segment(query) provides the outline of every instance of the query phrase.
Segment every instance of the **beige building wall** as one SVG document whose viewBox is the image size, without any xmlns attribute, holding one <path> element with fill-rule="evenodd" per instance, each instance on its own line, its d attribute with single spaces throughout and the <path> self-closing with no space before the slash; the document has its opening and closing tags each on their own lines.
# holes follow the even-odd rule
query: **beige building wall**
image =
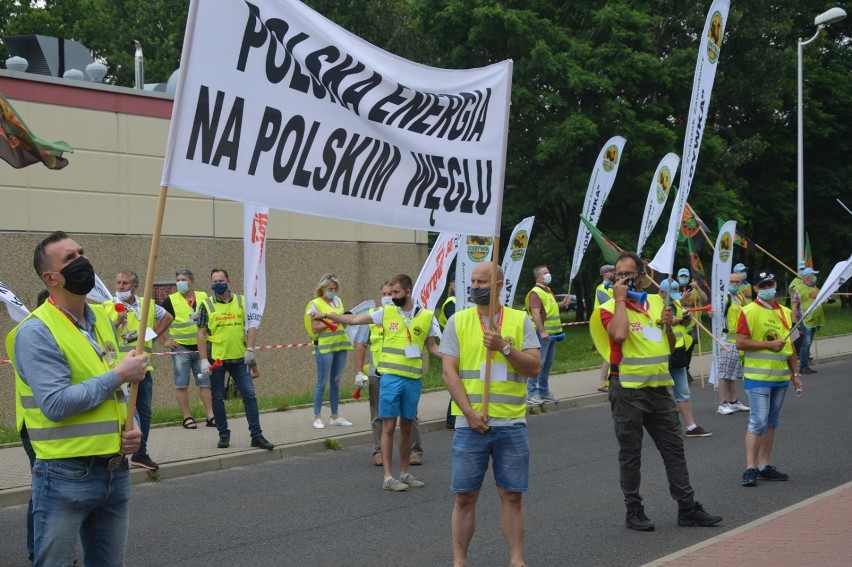
<svg viewBox="0 0 852 567">
<path fill-rule="evenodd" d="M 113 290 L 115 274 L 124 267 L 137 271 L 144 287 L 169 123 L 168 118 L 61 104 L 85 97 L 108 97 L 119 108 L 132 108 L 137 100 L 163 115 L 156 105 L 172 106 L 168 96 L 123 88 L 47 78 L 0 70 L 0 88 L 33 132 L 48 141 L 65 140 L 75 149 L 66 168 L 54 172 L 37 164 L 17 171 L 0 161 L 0 279 L 32 309 L 41 286 L 32 266 L 33 248 L 52 230 L 65 230 L 83 246 L 102 280 Z M 258 345 L 299 344 L 307 340 L 301 316 L 322 274 L 332 272 L 340 277 L 344 305 L 352 306 L 366 299 L 377 298 L 381 283 L 392 275 L 405 272 L 415 279 L 428 253 L 426 232 L 339 221 L 271 210 L 267 234 L 267 306 L 258 335 Z M 175 270 L 188 268 L 196 274 L 196 288 L 209 291 L 209 272 L 214 266 L 229 270 L 234 290 L 243 290 L 242 205 L 177 190 L 169 190 L 154 281 L 173 282 Z M 311 390 L 315 381 L 315 365 L 308 348 L 264 349 L 257 354 L 262 376 L 256 385 L 259 395 L 286 394 Z M 174 406 L 171 364 L 167 356 L 154 356 L 154 407 Z M 14 375 L 9 364 L 0 364 L 0 425 L 14 425 Z M 0 335 L 4 337 L 15 324 L 0 308 Z M 352 381 L 355 372 L 351 358 L 343 380 Z M 0 344 L 0 359 L 8 359 L 4 344 Z M 197 389 L 191 385 L 191 401 L 197 401 Z"/>
</svg>

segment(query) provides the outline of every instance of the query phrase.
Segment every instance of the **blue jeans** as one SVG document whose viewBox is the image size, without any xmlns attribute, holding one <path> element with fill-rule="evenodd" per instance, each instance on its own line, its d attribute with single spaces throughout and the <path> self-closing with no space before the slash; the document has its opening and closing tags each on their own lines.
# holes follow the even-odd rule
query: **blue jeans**
<svg viewBox="0 0 852 567">
<path fill-rule="evenodd" d="M 32 562 L 34 555 L 33 501 L 31 496 L 28 503 L 27 516 L 27 547 L 28 557 Z M 36 456 L 28 434 L 25 428 L 21 431 L 21 438 L 22 446 L 28 457 L 31 471 L 35 463 Z"/>
<path fill-rule="evenodd" d="M 528 395 L 545 395 L 550 393 L 549 386 L 549 375 L 554 360 L 556 348 L 556 342 L 552 337 L 545 341 L 539 336 L 541 348 L 540 353 L 541 363 L 540 372 L 536 378 L 528 378 L 527 385 Z"/>
<path fill-rule="evenodd" d="M 490 459 L 493 463 L 494 477 L 497 486 L 509 492 L 526 492 L 529 487 L 529 447 L 526 424 L 490 427 L 485 433 L 479 433 L 468 427 L 460 427 L 455 430 L 452 446 L 452 458 L 451 491 L 458 493 L 470 493 L 480 490 Z"/>
<path fill-rule="evenodd" d="M 747 432 L 756 435 L 762 435 L 767 428 L 776 428 L 780 423 L 781 411 L 788 387 L 788 383 L 783 386 L 769 387 L 759 387 L 746 389 L 750 404 L 749 422 Z"/>
<path fill-rule="evenodd" d="M 37 459 L 33 468 L 32 484 L 35 566 L 71 566 L 76 556 L 76 544 L 78 536 L 82 543 L 85 565 L 124 566 L 129 519 L 130 477 L 124 466 L 110 471 L 101 466 L 94 466 L 72 459 L 43 460 Z"/>
<path fill-rule="evenodd" d="M 669 372 L 674 382 L 673 390 L 675 401 L 679 403 L 690 401 L 690 392 L 688 382 L 687 367 L 673 368 L 669 367 Z"/>
<path fill-rule="evenodd" d="M 818 327 L 808 327 L 804 324 L 799 326 L 801 337 L 801 341 L 798 356 L 800 369 L 806 368 L 810 366 L 811 359 L 810 356 L 810 349 L 816 332 Z"/>
<path fill-rule="evenodd" d="M 200 357 L 198 352 L 189 350 L 183 346 L 179 346 L 174 349 L 171 356 L 173 368 L 174 387 L 177 389 L 184 389 L 188 388 L 190 381 L 190 375 L 194 377 L 196 386 L 201 387 L 210 387 L 210 382 L 209 375 L 205 374 L 201 374 L 200 361 Z"/>
<path fill-rule="evenodd" d="M 148 454 L 147 447 L 147 442 L 150 428 L 152 413 L 153 379 L 150 371 L 146 371 L 145 377 L 142 381 L 138 383 L 137 403 L 136 408 L 139 418 L 140 428 L 142 433 L 142 437 L 139 449 L 133 456 L 134 458 L 144 456 Z"/>
<path fill-rule="evenodd" d="M 211 384 L 212 406 L 216 424 L 220 437 L 230 438 L 230 431 L 228 427 L 224 400 L 225 394 L 225 371 L 229 372 L 241 394 L 244 405 L 245 414 L 251 437 L 254 438 L 262 435 L 259 417 L 259 413 L 253 381 L 244 363 L 241 361 L 225 362 L 221 366 L 213 370 L 211 374 Z"/>
<path fill-rule="evenodd" d="M 315 356 L 317 367 L 317 380 L 314 395 L 314 415 L 319 417 L 321 410 L 325 390 L 327 385 L 329 389 L 329 402 L 332 415 L 337 415 L 339 402 L 339 387 L 340 381 L 346 362 L 346 352 L 348 351 L 343 350 L 322 354 L 317 350 Z"/>
</svg>

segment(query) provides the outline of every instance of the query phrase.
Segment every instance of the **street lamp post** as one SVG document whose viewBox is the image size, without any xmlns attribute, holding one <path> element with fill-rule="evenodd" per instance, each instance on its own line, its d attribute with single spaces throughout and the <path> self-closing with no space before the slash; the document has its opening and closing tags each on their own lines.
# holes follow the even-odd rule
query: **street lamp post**
<svg viewBox="0 0 852 567">
<path fill-rule="evenodd" d="M 847 14 L 842 8 L 835 7 L 821 14 L 815 18 L 814 23 L 818 28 L 813 37 L 806 41 L 798 39 L 798 80 L 797 145 L 798 150 L 797 163 L 797 254 L 799 263 L 805 260 L 804 241 L 803 163 L 803 64 L 802 47 L 814 41 L 822 30 L 828 25 L 844 19 Z"/>
</svg>

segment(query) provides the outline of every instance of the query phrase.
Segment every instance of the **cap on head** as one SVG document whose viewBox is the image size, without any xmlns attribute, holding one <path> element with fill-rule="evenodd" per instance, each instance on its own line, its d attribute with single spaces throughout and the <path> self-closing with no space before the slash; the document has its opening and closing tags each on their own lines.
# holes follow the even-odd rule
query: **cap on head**
<svg viewBox="0 0 852 567">
<path fill-rule="evenodd" d="M 768 283 L 777 283 L 776 277 L 774 273 L 767 271 L 761 271 L 756 278 L 755 286 L 760 287 Z"/>
<path fill-rule="evenodd" d="M 734 266 L 733 271 L 741 272 L 742 271 L 747 271 L 748 269 L 744 264 L 740 263 L 739 263 Z"/>
<path fill-rule="evenodd" d="M 799 261 L 798 266 L 798 270 L 804 270 L 807 266 L 805 261 Z"/>
<path fill-rule="evenodd" d="M 615 270 L 615 266 L 610 264 L 605 264 L 600 267 L 600 275 L 603 275 L 608 272 L 614 272 Z"/>
<path fill-rule="evenodd" d="M 682 268 L 678 270 L 677 275 L 680 276 L 690 276 L 690 270 L 687 268 Z"/>
<path fill-rule="evenodd" d="M 819 272 L 811 268 L 805 268 L 802 273 L 803 278 L 804 277 L 816 274 L 820 273 Z"/>
<path fill-rule="evenodd" d="M 666 279 L 661 282 L 660 287 L 661 291 L 668 293 L 675 292 L 679 292 L 679 285 L 677 281 Z"/>
</svg>

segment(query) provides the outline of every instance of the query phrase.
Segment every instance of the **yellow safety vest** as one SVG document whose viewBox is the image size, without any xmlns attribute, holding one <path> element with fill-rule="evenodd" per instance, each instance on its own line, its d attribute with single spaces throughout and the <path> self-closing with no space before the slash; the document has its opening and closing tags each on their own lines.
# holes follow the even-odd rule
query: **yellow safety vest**
<svg viewBox="0 0 852 567">
<path fill-rule="evenodd" d="M 170 338 L 179 344 L 188 346 L 197 345 L 197 334 L 198 328 L 196 322 L 191 319 L 191 315 L 197 312 L 201 305 L 208 297 L 206 293 L 202 291 L 193 291 L 195 299 L 195 311 L 180 292 L 175 292 L 169 296 L 174 313 L 174 320 L 169 328 Z"/>
<path fill-rule="evenodd" d="M 339 307 L 335 307 L 322 300 L 319 298 L 312 300 L 306 305 L 305 314 L 305 326 L 313 342 L 312 353 L 326 354 L 339 351 L 348 351 L 353 349 L 351 343 L 345 332 L 345 325 L 340 323 L 336 323 L 337 328 L 334 332 L 327 328 L 318 334 L 312 332 L 310 320 L 312 315 L 309 313 L 312 303 L 319 313 L 331 313 L 342 314 L 344 310 L 342 299 L 338 298 Z M 322 309 L 319 308 L 318 300 L 323 301 Z"/>
<path fill-rule="evenodd" d="M 740 314 L 745 303 L 745 298 L 738 292 L 736 295 L 740 303 L 739 304 L 728 298 L 729 303 L 727 309 L 726 321 L 727 337 L 727 342 L 734 345 L 736 341 L 737 328 Z"/>
<path fill-rule="evenodd" d="M 445 327 L 448 319 L 445 313 L 445 308 L 448 304 L 452 304 L 456 303 L 456 299 L 455 295 L 451 295 L 453 296 L 448 296 L 441 306 L 440 311 L 438 317 L 438 323 L 441 329 Z"/>
<path fill-rule="evenodd" d="M 767 382 L 785 382 L 789 380 L 791 372 L 788 361 L 793 352 L 793 347 L 789 337 L 780 352 L 776 352 L 769 349 L 763 349 L 756 351 L 744 351 L 744 379 Z M 742 308 L 742 314 L 745 318 L 749 329 L 751 339 L 759 341 L 768 341 L 780 339 L 787 335 L 792 318 L 790 309 L 779 305 L 781 311 L 786 318 L 787 326 L 783 325 L 780 315 L 773 310 L 754 302 Z"/>
<path fill-rule="evenodd" d="M 629 330 L 627 338 L 622 344 L 622 359 L 619 365 L 619 380 L 623 388 L 635 388 L 669 386 L 674 386 L 668 367 L 670 352 L 667 337 L 663 333 L 661 341 L 646 340 L 643 336 L 642 326 L 654 327 L 662 331 L 661 320 L 665 302 L 657 295 L 647 295 L 648 315 L 629 309 L 627 311 Z M 611 300 L 602 305 L 600 309 L 614 314 L 616 301 Z"/>
<path fill-rule="evenodd" d="M 376 366 L 379 373 L 384 374 L 391 374 L 413 379 L 422 379 L 422 351 L 430 331 L 434 315 L 432 311 L 425 309 L 420 309 L 407 324 L 398 306 L 383 306 L 382 341 L 381 351 Z M 409 358 L 405 355 L 405 348 L 410 345 L 418 345 L 421 356 Z"/>
<path fill-rule="evenodd" d="M 680 348 L 689 349 L 694 342 L 688 330 L 695 326 L 695 322 L 691 320 L 690 325 L 684 325 L 682 320 L 680 324 L 672 326 L 672 330 L 675 336 L 676 340 L 675 348 Z M 674 312 L 674 318 L 684 318 L 683 307 L 680 301 L 673 300 L 672 305 Z"/>
<path fill-rule="evenodd" d="M 550 335 L 554 335 L 562 333 L 561 319 L 559 312 L 559 306 L 554 295 L 550 290 L 545 290 L 536 284 L 525 297 L 525 308 L 532 319 L 532 311 L 530 305 L 530 296 L 534 293 L 539 297 L 545 309 L 545 320 L 542 322 L 545 330 Z"/>
<path fill-rule="evenodd" d="M 140 323 L 139 319 L 133 310 L 127 309 L 125 305 L 126 323 L 116 330 L 118 337 L 118 360 L 120 361 L 128 352 L 135 352 L 139 336 L 145 334 L 145 330 L 140 328 Z M 115 322 L 119 315 L 115 308 L 115 301 L 107 301 L 102 304 L 111 321 Z M 146 341 L 143 348 L 143 352 L 147 354 L 149 358 L 149 364 L 146 369 L 148 371 L 153 371 L 153 367 L 150 363 L 150 357 L 152 350 L 153 341 Z M 153 301 L 149 308 L 147 327 L 153 328 L 155 320 L 155 309 Z M 123 334 L 134 331 L 137 333 L 137 338 L 129 341 L 121 337 Z M 141 296 L 137 296 L 136 301 L 141 314 L 142 304 L 144 300 Z"/>
<path fill-rule="evenodd" d="M 484 388 L 484 368 L 487 352 L 483 345 L 482 321 L 475 306 L 455 313 L 455 328 L 459 345 L 459 375 L 471 406 L 476 411 L 481 411 Z M 490 381 L 489 393 L 488 416 L 498 418 L 523 418 L 526 413 L 527 378 L 519 374 L 504 355 L 500 352 L 493 352 L 492 364 L 502 363 L 507 366 L 507 381 Z M 518 349 L 523 350 L 524 326 L 527 313 L 503 306 L 501 333 L 502 337 Z M 461 408 L 453 401 L 450 409 L 453 415 L 462 415 Z"/>
<path fill-rule="evenodd" d="M 370 327 L 370 350 L 372 354 L 373 365 L 375 366 L 378 362 L 378 357 L 382 350 L 383 326 L 380 326 L 372 324 Z M 368 311 L 371 313 L 376 312 L 375 308 Z"/>
<path fill-rule="evenodd" d="M 121 388 L 116 389 L 113 396 L 87 411 L 56 422 L 47 419 L 37 405 L 32 390 L 16 371 L 15 376 L 16 398 L 16 422 L 19 432 L 25 424 L 37 457 L 41 460 L 117 454 L 121 447 L 121 431 L 126 420 L 126 399 Z M 63 311 L 46 301 L 28 316 L 38 318 L 48 327 L 70 368 L 70 386 L 76 385 L 108 371 L 115 365 L 108 362 L 108 358 L 97 353 L 90 342 Z M 114 329 L 105 311 L 98 306 L 90 305 L 96 317 L 94 328 L 96 340 L 107 352 L 116 353 L 116 337 Z M 6 338 L 6 349 L 13 366 L 15 361 L 14 340 L 21 325 L 17 325 Z"/>
<path fill-rule="evenodd" d="M 595 292 L 594 309 L 599 308 L 601 304 L 605 303 L 613 297 L 613 291 L 611 287 L 607 288 L 604 283 L 599 284 L 597 287 Z"/>
<path fill-rule="evenodd" d="M 813 286 L 809 286 L 801 282 L 794 287 L 799 296 L 800 306 L 803 315 L 809 309 L 814 302 L 820 290 Z M 825 325 L 825 313 L 821 304 L 806 318 L 803 324 L 810 328 Z"/>
<path fill-rule="evenodd" d="M 234 360 L 243 358 L 245 351 L 245 319 L 244 298 L 243 294 L 236 294 L 232 292 L 231 299 L 228 303 L 214 302 L 212 296 L 208 296 L 204 301 L 208 316 L 207 326 L 208 340 L 213 346 L 209 355 L 213 360 Z"/>
</svg>

